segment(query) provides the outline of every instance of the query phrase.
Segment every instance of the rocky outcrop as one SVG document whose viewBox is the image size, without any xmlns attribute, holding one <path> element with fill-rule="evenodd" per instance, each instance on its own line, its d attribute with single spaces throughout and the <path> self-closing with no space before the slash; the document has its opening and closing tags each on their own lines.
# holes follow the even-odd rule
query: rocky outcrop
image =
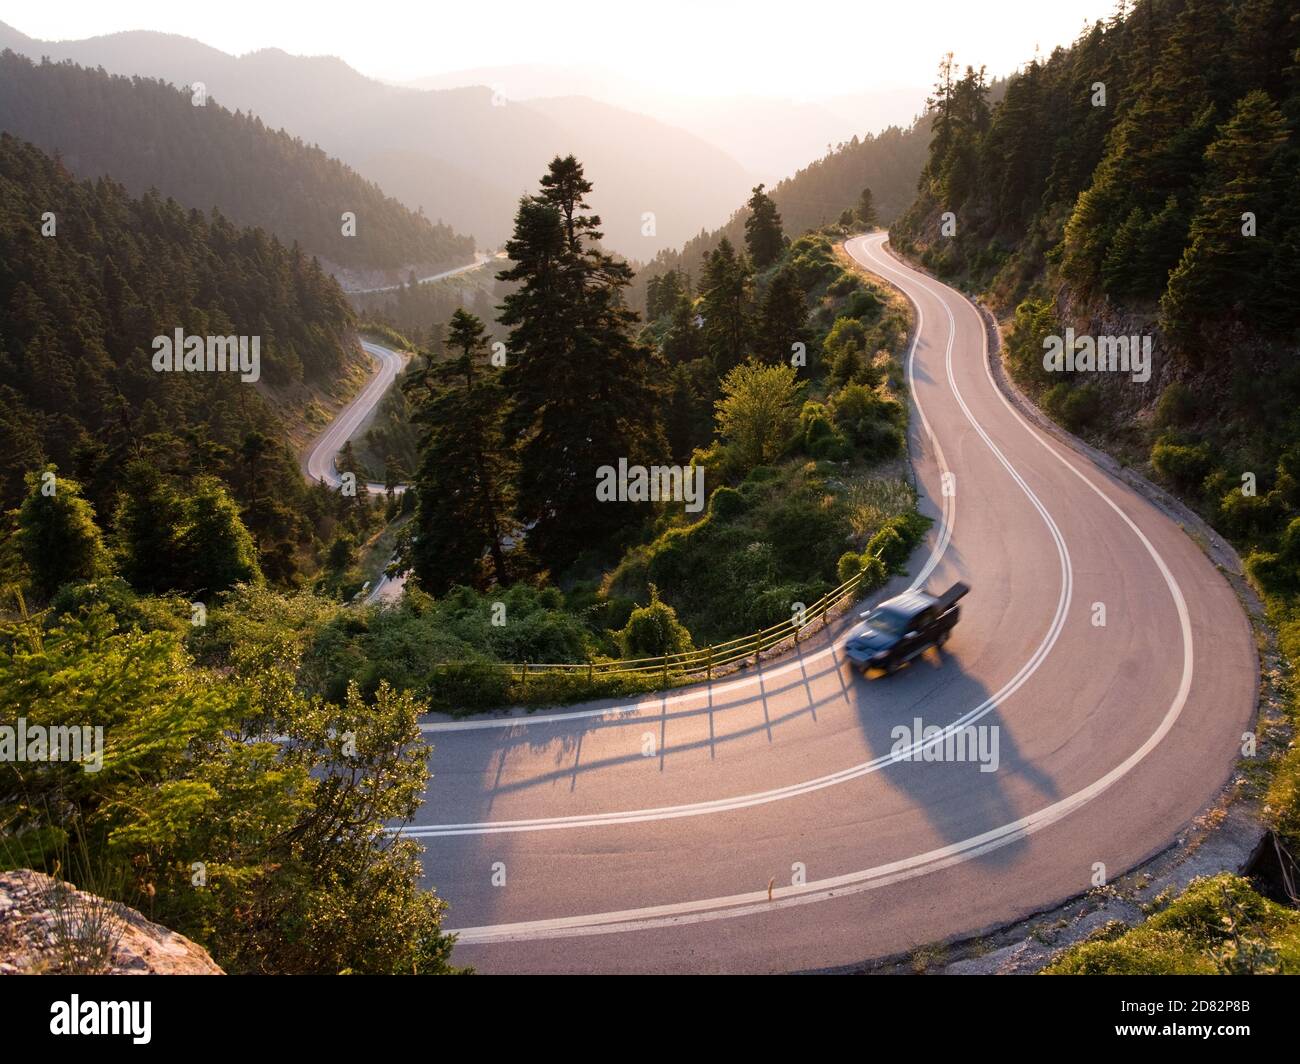
<svg viewBox="0 0 1300 1064">
<path fill-rule="evenodd" d="M 38 974 L 83 973 L 124 974 L 224 974 L 205 950 L 188 939 L 146 919 L 134 909 L 79 890 L 74 886 L 29 869 L 0 873 L 0 974 Z"/>
</svg>

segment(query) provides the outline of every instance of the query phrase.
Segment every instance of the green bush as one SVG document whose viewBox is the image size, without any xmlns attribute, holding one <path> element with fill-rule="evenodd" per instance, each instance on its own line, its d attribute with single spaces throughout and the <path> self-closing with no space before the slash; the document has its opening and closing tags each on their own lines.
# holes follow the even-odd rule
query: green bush
<svg viewBox="0 0 1300 1064">
<path fill-rule="evenodd" d="M 720 520 L 730 520 L 744 513 L 748 504 L 744 496 L 735 489 L 727 486 L 723 486 L 716 489 L 710 498 L 708 511 L 710 516 L 715 517 Z"/>
<path fill-rule="evenodd" d="M 1151 452 L 1151 464 L 1160 477 L 1180 490 L 1189 492 L 1198 491 L 1211 467 L 1211 458 L 1208 444 L 1203 443 L 1192 446 L 1182 445 L 1163 440 L 1156 443 Z"/>
<path fill-rule="evenodd" d="M 862 289 L 862 282 L 856 275 L 846 272 L 842 272 L 839 277 L 828 286 L 827 294 L 836 298 L 846 297 Z"/>
<path fill-rule="evenodd" d="M 1157 403 L 1155 420 L 1158 427 L 1163 428 L 1179 426 L 1186 424 L 1195 418 L 1197 405 L 1194 393 L 1182 382 L 1172 382 L 1163 390 Z"/>
<path fill-rule="evenodd" d="M 863 570 L 862 560 L 864 555 L 852 551 L 843 553 L 837 563 L 837 576 L 840 583 L 844 583 Z"/>
<path fill-rule="evenodd" d="M 819 460 L 834 461 L 845 461 L 851 458 L 852 450 L 848 441 L 836 428 L 826 407 L 821 403 L 810 401 L 805 403 L 800 415 L 799 435 L 802 448 L 808 455 Z"/>
<path fill-rule="evenodd" d="M 893 572 L 901 571 L 910 553 L 908 546 L 899 531 L 890 524 L 886 524 L 867 543 L 866 555 L 880 558 L 888 571 Z"/>
<path fill-rule="evenodd" d="M 1077 432 L 1089 426 L 1100 415 L 1102 404 L 1100 390 L 1094 385 L 1074 385 L 1063 381 L 1054 385 L 1043 395 L 1042 404 L 1044 409 L 1056 420 L 1072 431 Z"/>
<path fill-rule="evenodd" d="M 905 573 L 906 563 L 912 552 L 920 542 L 930 523 L 929 519 L 911 511 L 891 519 L 869 540 L 865 554 L 878 557 L 887 573 Z"/>
<path fill-rule="evenodd" d="M 1292 520 L 1282 534 L 1278 552 L 1254 552 L 1245 560 L 1245 567 L 1248 574 L 1255 582 L 1267 591 L 1293 593 L 1300 590 L 1300 516 Z"/>
<path fill-rule="evenodd" d="M 660 600 L 657 586 L 650 584 L 650 604 L 633 610 L 625 627 L 618 634 L 617 639 L 625 658 L 652 657 L 682 653 L 692 649 L 691 634 L 679 620 L 675 610 Z"/>
<path fill-rule="evenodd" d="M 865 321 L 873 320 L 880 315 L 885 305 L 883 300 L 873 291 L 863 288 L 852 293 L 842 312 L 850 317 Z"/>
</svg>

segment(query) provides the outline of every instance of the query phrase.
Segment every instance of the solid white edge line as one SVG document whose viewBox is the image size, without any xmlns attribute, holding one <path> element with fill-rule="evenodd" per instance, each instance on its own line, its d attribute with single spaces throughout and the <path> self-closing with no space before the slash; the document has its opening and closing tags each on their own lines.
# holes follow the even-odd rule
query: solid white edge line
<svg viewBox="0 0 1300 1064">
<path fill-rule="evenodd" d="M 1139 764 L 1167 735 L 1182 712 L 1190 690 L 1193 667 L 1192 635 L 1189 612 L 1180 585 L 1153 544 L 1120 507 L 1053 447 L 1013 408 L 992 379 L 985 324 L 974 307 L 983 339 L 986 375 L 1008 409 L 1039 443 L 1072 471 L 1122 519 L 1143 545 L 1163 576 L 1178 611 L 1184 654 L 1180 686 L 1156 731 L 1131 755 L 1095 783 L 1028 816 L 954 844 L 888 864 L 797 886 L 775 888 L 770 902 L 766 891 L 614 912 L 451 930 L 466 944 L 529 940 L 632 931 L 737 917 L 847 896 L 915 877 L 971 859 L 1048 827 L 1097 797 Z M 911 277 L 919 286 L 937 296 L 933 289 Z"/>
<path fill-rule="evenodd" d="M 796 797 L 854 780 L 899 762 L 910 761 L 927 748 L 945 742 L 947 738 L 985 716 L 1019 688 L 1037 671 L 1059 638 L 1072 596 L 1073 572 L 1063 535 L 1048 511 L 975 420 L 957 388 L 952 371 L 952 355 L 956 322 L 944 300 L 931 290 L 930 294 L 946 307 L 949 323 L 948 341 L 944 356 L 949 383 L 967 418 L 1030 501 L 1045 522 L 1057 548 L 1061 569 L 1061 589 L 1052 623 L 1033 654 L 997 692 L 928 739 L 920 739 L 909 746 L 829 774 L 766 791 L 671 806 L 519 820 L 413 825 L 392 829 L 392 834 L 413 838 L 428 838 L 517 833 L 659 821 L 739 810 Z M 912 399 L 928 428 L 922 405 L 913 385 Z M 936 560 L 950 538 L 941 537 L 931 558 Z M 920 305 L 914 303 L 918 314 L 917 340 L 924 320 Z M 916 345 L 915 339 L 909 357 L 909 372 Z M 935 438 L 934 446 L 942 461 L 942 452 Z M 956 496 L 944 496 L 950 503 Z"/>
</svg>

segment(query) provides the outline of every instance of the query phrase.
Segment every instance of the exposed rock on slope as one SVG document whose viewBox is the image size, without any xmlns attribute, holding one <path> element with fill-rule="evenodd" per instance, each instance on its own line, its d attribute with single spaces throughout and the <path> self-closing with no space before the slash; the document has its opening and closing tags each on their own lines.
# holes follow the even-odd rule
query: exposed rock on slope
<svg viewBox="0 0 1300 1064">
<path fill-rule="evenodd" d="M 86 966 L 108 974 L 224 974 L 205 950 L 188 939 L 146 919 L 137 911 L 76 889 L 74 885 L 60 883 L 48 876 L 28 869 L 0 874 L 0 974 L 54 974 L 85 970 Z M 102 953 L 106 961 L 100 966 L 91 958 Z M 81 963 L 69 962 L 69 955 L 82 955 Z"/>
</svg>

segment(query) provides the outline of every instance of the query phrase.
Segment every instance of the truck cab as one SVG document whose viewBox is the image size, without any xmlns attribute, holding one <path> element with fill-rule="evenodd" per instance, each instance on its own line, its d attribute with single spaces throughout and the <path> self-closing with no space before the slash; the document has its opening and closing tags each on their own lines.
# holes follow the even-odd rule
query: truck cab
<svg viewBox="0 0 1300 1064">
<path fill-rule="evenodd" d="M 865 675 L 874 668 L 891 673 L 932 646 L 943 646 L 960 616 L 959 600 L 970 590 L 966 584 L 957 582 L 940 596 L 921 590 L 909 590 L 860 615 L 865 623 L 846 643 L 846 653 L 850 661 Z"/>
</svg>

